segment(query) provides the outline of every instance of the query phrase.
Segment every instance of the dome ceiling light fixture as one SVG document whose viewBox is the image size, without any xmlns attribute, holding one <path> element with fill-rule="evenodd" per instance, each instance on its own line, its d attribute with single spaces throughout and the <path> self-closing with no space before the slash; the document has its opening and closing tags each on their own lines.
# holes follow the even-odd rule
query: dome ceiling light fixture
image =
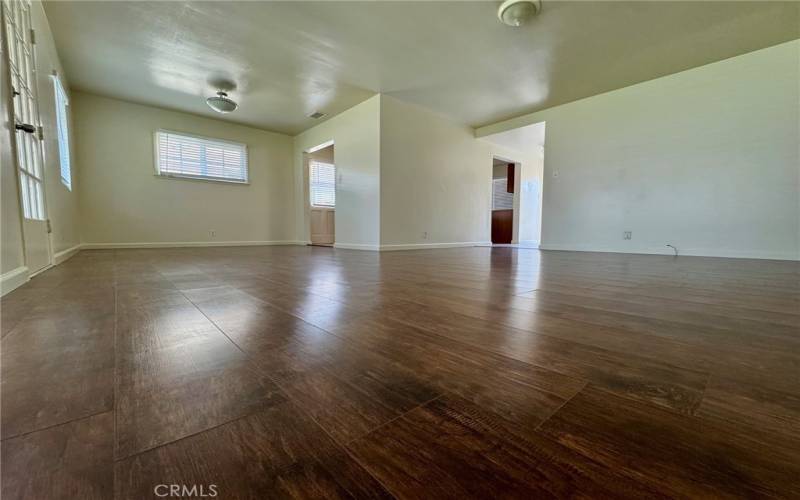
<svg viewBox="0 0 800 500">
<path fill-rule="evenodd" d="M 499 7 L 497 15 L 499 20 L 505 25 L 513 27 L 517 27 L 525 23 L 525 22 L 539 13 L 541 9 L 541 0 L 505 0 Z"/>
<path fill-rule="evenodd" d="M 229 95 L 224 91 L 220 90 L 213 96 L 206 99 L 206 102 L 211 109 L 223 114 L 230 113 L 238 108 L 238 104 L 227 96 Z"/>
</svg>

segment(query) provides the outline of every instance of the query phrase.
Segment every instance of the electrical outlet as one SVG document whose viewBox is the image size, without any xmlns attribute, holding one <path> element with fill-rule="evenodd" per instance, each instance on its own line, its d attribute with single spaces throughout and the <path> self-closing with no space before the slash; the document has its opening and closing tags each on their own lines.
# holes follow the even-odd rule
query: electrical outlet
<svg viewBox="0 0 800 500">
<path fill-rule="evenodd" d="M 211 230 L 209 231 L 209 235 L 211 238 L 215 238 L 216 236 L 216 232 L 215 230 Z"/>
<path fill-rule="evenodd" d="M 623 232 L 623 239 L 626 240 L 631 240 L 632 238 L 632 232 L 630 231 L 627 231 Z"/>
<path fill-rule="evenodd" d="M 422 239 L 427 240 L 428 238 L 428 232 L 426 231 L 422 233 Z"/>
<path fill-rule="evenodd" d="M 559 172 L 556 170 L 555 169 L 552 173 L 552 177 L 555 178 L 559 177 Z"/>
</svg>

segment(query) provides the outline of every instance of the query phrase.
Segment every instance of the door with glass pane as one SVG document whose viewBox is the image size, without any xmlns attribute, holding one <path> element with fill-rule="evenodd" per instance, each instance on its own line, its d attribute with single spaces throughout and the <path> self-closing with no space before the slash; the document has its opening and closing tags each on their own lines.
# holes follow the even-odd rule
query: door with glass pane
<svg viewBox="0 0 800 500">
<path fill-rule="evenodd" d="M 313 245 L 333 245 L 335 238 L 335 216 L 336 172 L 334 163 L 323 162 L 312 159 L 309 163 L 310 199 L 310 240 Z"/>
<path fill-rule="evenodd" d="M 25 261 L 30 273 L 37 273 L 51 264 L 51 250 L 46 211 L 42 149 L 39 133 L 39 119 L 37 101 L 35 58 L 33 48 L 33 33 L 31 27 L 31 3 L 27 0 L 2 0 L 5 50 L 12 88 L 14 121 L 16 130 L 15 139 L 19 184 L 20 199 L 23 217 L 23 234 L 25 253 Z"/>
</svg>

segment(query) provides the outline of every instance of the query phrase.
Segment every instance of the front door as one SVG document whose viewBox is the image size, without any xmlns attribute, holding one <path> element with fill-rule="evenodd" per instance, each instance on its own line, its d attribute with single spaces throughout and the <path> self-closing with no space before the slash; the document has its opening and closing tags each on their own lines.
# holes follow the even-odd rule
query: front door
<svg viewBox="0 0 800 500">
<path fill-rule="evenodd" d="M 27 0 L 4 1 L 2 3 L 5 40 L 4 52 L 6 56 L 12 86 L 13 116 L 16 131 L 15 142 L 19 183 L 19 190 L 23 219 L 23 234 L 26 266 L 31 274 L 41 271 L 51 264 L 51 250 L 46 210 L 41 140 L 39 136 L 39 120 L 36 84 L 36 69 L 33 48 L 33 34 L 31 26 L 31 3 Z"/>
<path fill-rule="evenodd" d="M 310 212 L 311 236 L 311 243 L 315 245 L 332 245 L 334 242 L 335 226 L 335 210 L 331 207 L 318 207 L 312 206 Z"/>
</svg>

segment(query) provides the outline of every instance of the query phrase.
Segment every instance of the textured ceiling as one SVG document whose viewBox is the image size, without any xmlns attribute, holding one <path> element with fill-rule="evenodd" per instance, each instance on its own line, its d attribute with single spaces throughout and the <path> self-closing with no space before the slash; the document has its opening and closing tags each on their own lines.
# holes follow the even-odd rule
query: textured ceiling
<svg viewBox="0 0 800 500">
<path fill-rule="evenodd" d="M 571 2 L 544 0 L 543 12 L 528 25 L 515 29 L 500 24 L 495 17 L 498 2 L 207 2 L 47 1 L 44 6 L 71 86 L 80 90 L 220 118 L 293 135 L 319 122 L 306 116 L 319 109 L 330 117 L 379 92 L 430 108 L 463 124 L 480 126 L 694 67 L 800 37 L 800 3 L 695 1 Z M 238 111 L 222 117 L 207 108 L 203 99 L 216 90 L 211 82 L 219 78 L 235 80 L 239 88 L 230 95 L 242 104 Z"/>
</svg>

